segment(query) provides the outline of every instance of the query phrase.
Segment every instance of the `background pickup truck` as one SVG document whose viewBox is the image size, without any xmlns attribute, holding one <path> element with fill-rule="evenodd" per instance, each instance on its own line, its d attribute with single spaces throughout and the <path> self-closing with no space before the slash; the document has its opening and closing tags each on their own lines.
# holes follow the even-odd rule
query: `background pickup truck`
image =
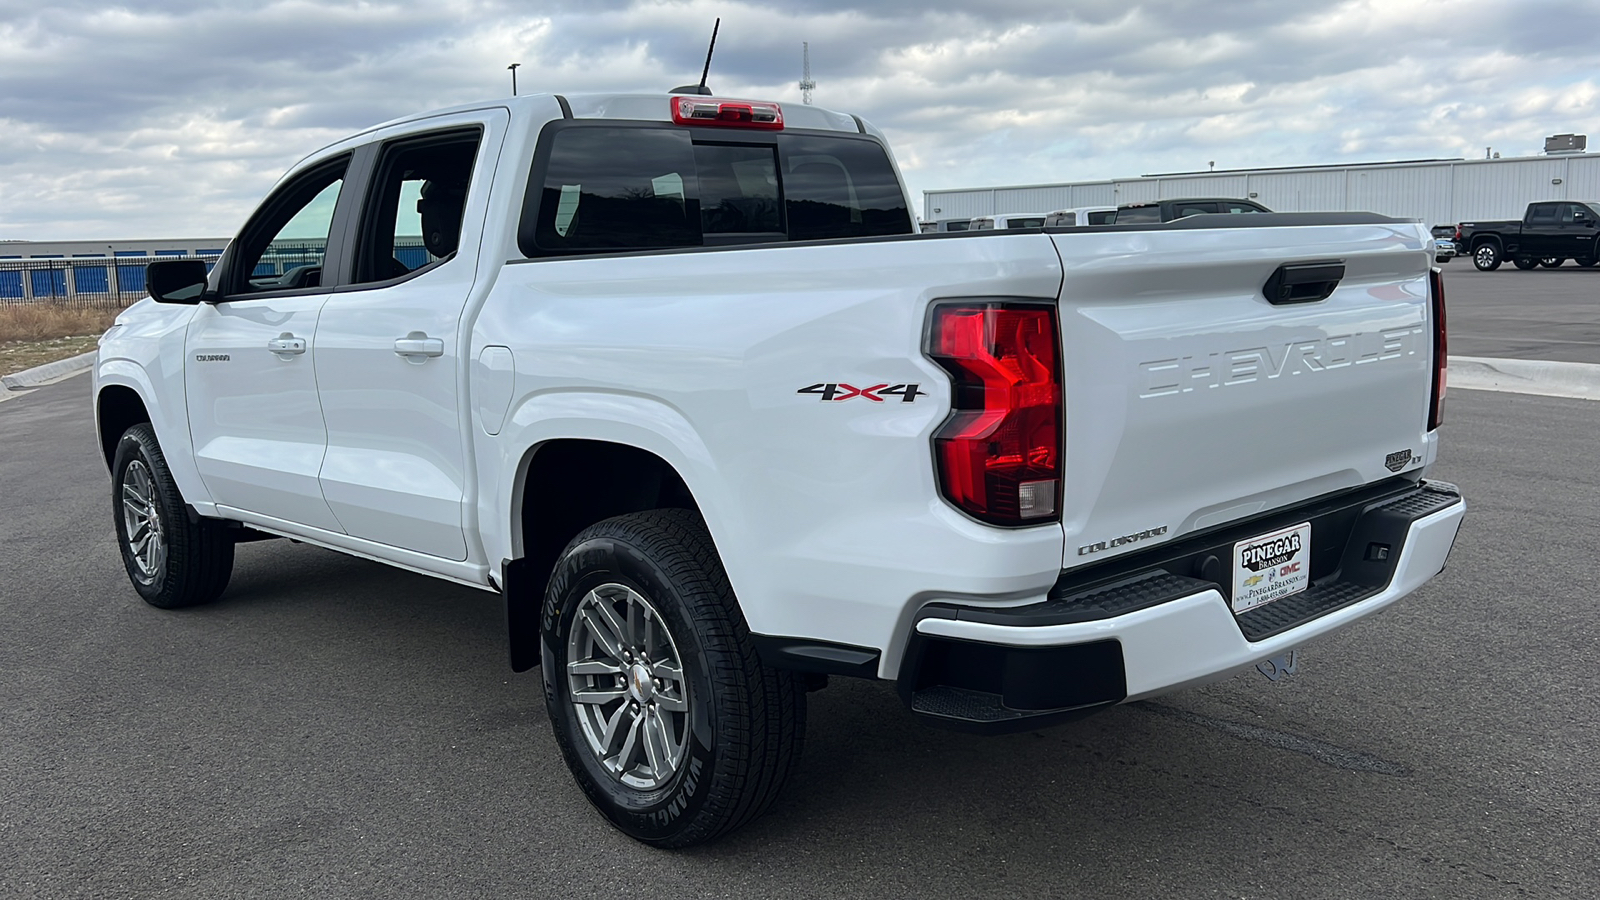
<svg viewBox="0 0 1600 900">
<path fill-rule="evenodd" d="M 1190 216 L 1213 214 L 1246 214 L 1271 212 L 1267 208 L 1250 200 L 1217 198 L 1191 198 L 1187 199 L 1170 199 L 1150 202 L 1126 204 L 1119 206 L 1113 222 L 1120 224 L 1167 222 Z"/>
<path fill-rule="evenodd" d="M 160 608 L 205 603 L 226 589 L 237 541 L 281 535 L 502 594 L 512 668 L 540 667 L 550 724 L 577 784 L 616 827 L 648 843 L 675 848 L 718 837 L 766 809 L 799 759 L 809 692 L 834 675 L 893 681 L 911 714 L 933 724 L 982 732 L 1030 729 L 1238 673 L 1382 610 L 1441 571 L 1465 509 L 1457 490 L 1422 477 L 1436 457 L 1445 388 L 1444 295 L 1420 224 L 1367 214 L 1195 215 L 1173 223 L 916 235 L 904 186 L 879 132 L 858 118 L 817 108 L 693 95 L 530 95 L 386 123 L 311 154 L 278 184 L 209 273 L 195 260 L 151 264 L 148 298 L 125 311 L 102 339 L 92 387 L 121 555 L 136 592 Z M 255 274 L 283 247 L 302 253 L 310 235 L 326 242 L 321 262 L 271 279 Z"/>
<path fill-rule="evenodd" d="M 1560 266 L 1566 259 L 1573 259 L 1580 266 L 1593 267 L 1600 258 L 1600 203 L 1559 201 L 1528 204 L 1523 220 L 1463 222 L 1458 225 L 1455 242 L 1457 252 L 1470 255 L 1477 270 L 1494 271 L 1509 257 L 1519 269 L 1531 269 L 1540 264 L 1550 267 Z"/>
</svg>

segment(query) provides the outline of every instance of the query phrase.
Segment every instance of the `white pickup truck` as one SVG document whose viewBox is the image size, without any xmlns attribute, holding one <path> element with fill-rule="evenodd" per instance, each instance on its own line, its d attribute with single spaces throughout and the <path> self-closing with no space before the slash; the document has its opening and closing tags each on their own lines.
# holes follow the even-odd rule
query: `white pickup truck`
<svg viewBox="0 0 1600 900">
<path fill-rule="evenodd" d="M 987 732 L 1034 728 L 1238 673 L 1377 612 L 1425 583 L 1443 568 L 1465 509 L 1457 489 L 1422 477 L 1435 458 L 1445 384 L 1444 297 L 1422 225 L 1368 214 L 1201 215 L 1170 223 L 916 235 L 904 185 L 878 131 L 858 118 L 807 106 L 657 94 L 521 97 L 382 124 L 310 155 L 283 178 L 210 272 L 197 259 L 150 265 L 148 298 L 127 309 L 101 341 L 92 390 L 122 555 L 136 591 L 159 608 L 205 603 L 225 590 L 238 540 L 286 536 L 504 595 L 511 667 L 541 667 L 550 722 L 576 782 L 618 828 L 656 846 L 685 846 L 726 833 L 766 809 L 799 759 L 807 694 L 833 674 L 894 681 L 912 714 L 933 724 Z"/>
</svg>

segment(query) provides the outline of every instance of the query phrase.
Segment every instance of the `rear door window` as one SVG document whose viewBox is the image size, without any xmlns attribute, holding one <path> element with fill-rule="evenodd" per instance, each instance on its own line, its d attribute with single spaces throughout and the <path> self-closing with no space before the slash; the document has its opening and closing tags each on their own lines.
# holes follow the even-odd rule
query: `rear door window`
<svg viewBox="0 0 1600 900">
<path fill-rule="evenodd" d="M 1225 213 L 1234 214 L 1251 214 L 1264 212 L 1255 205 L 1241 201 L 1231 201 L 1221 203 L 1221 211 Z"/>
<path fill-rule="evenodd" d="M 1115 215 L 1115 224 L 1140 223 L 1157 223 L 1161 221 L 1159 206 L 1151 205 L 1119 209 Z"/>
<path fill-rule="evenodd" d="M 1204 203 L 1187 203 L 1174 205 L 1173 218 L 1181 218 L 1194 215 L 1218 213 L 1217 204 L 1206 202 Z"/>
<path fill-rule="evenodd" d="M 1558 204 L 1551 203 L 1531 204 L 1528 213 L 1528 222 L 1538 224 L 1552 224 L 1556 222 Z"/>
</svg>

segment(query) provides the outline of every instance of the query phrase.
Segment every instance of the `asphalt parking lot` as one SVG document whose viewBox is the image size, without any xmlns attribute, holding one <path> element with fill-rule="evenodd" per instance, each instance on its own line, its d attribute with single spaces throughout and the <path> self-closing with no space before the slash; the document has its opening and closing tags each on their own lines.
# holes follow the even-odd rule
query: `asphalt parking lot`
<svg viewBox="0 0 1600 900">
<path fill-rule="evenodd" d="M 1458 258 L 1442 266 L 1445 276 L 1450 332 L 1450 350 L 1455 355 L 1600 363 L 1600 267 L 1583 269 L 1570 262 L 1556 269 L 1517 270 L 1509 264 L 1494 272 L 1478 272 L 1469 259 Z"/>
<path fill-rule="evenodd" d="M 147 607 L 127 585 L 113 542 L 106 477 L 92 440 L 84 376 L 0 404 L 0 502 L 10 546 L 0 560 L 0 889 L 3 897 L 1212 897 L 1593 897 L 1600 888 L 1596 825 L 1600 810 L 1600 611 L 1593 556 L 1600 543 L 1600 473 L 1592 462 L 1600 402 L 1452 391 L 1439 477 L 1462 484 L 1471 508 L 1447 572 L 1393 611 L 1307 649 L 1296 676 L 1275 684 L 1253 674 L 1037 733 L 987 739 L 927 729 L 911 721 L 888 685 L 840 680 L 813 697 L 803 770 L 773 813 L 718 845 L 675 854 L 649 850 L 609 829 L 572 784 L 548 731 L 537 677 L 507 671 L 497 597 L 282 540 L 242 546 L 230 591 L 213 606 L 174 614 Z M 1600 271 L 1467 273 L 1459 262 L 1449 276 L 1456 353 L 1487 354 L 1470 340 L 1568 350 L 1536 328 L 1495 334 L 1493 321 L 1515 310 L 1493 296 L 1533 277 L 1593 297 Z M 1599 333 L 1562 325 L 1549 313 L 1550 334 Z"/>
</svg>

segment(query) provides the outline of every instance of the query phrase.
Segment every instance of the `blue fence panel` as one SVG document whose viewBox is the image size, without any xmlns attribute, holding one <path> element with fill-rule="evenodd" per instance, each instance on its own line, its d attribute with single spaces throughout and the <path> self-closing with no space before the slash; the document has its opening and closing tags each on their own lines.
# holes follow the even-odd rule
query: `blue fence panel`
<svg viewBox="0 0 1600 900">
<path fill-rule="evenodd" d="M 120 291 L 124 293 L 136 293 L 145 291 L 145 270 L 143 263 L 135 265 L 117 265 L 117 275 Z M 115 251 L 116 257 L 145 257 L 144 251 Z"/>
<path fill-rule="evenodd" d="M 66 281 L 66 273 L 64 269 L 50 269 L 48 270 L 34 270 L 30 273 L 32 284 L 32 292 L 35 299 L 62 298 L 67 298 Z"/>
<path fill-rule="evenodd" d="M 20 299 L 24 298 L 22 271 L 0 271 L 0 299 Z"/>
<path fill-rule="evenodd" d="M 99 255 L 86 255 L 75 258 L 74 264 L 74 289 L 78 293 L 108 294 L 110 289 L 107 268 L 103 265 L 89 265 L 76 260 L 104 259 Z"/>
<path fill-rule="evenodd" d="M 76 267 L 74 271 L 75 281 L 75 292 L 80 293 L 94 293 L 105 294 L 111 290 L 106 266 Z"/>
<path fill-rule="evenodd" d="M 409 269 L 414 270 L 424 265 L 430 260 L 425 248 L 417 247 L 395 247 L 394 252 L 394 257 Z"/>
</svg>

